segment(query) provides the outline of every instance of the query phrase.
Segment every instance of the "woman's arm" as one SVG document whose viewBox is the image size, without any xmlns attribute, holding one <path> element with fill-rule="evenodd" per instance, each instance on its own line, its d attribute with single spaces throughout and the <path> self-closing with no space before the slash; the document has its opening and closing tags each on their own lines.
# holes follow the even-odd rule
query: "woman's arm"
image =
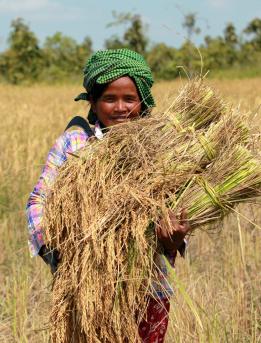
<svg viewBox="0 0 261 343">
<path fill-rule="evenodd" d="M 44 230 L 42 226 L 43 213 L 45 201 L 49 191 L 58 173 L 59 168 L 67 159 L 67 154 L 74 152 L 84 147 L 86 143 L 87 137 L 86 133 L 81 130 L 73 130 L 75 131 L 66 132 L 58 138 L 49 153 L 46 162 L 39 179 L 31 194 L 30 194 L 26 208 L 29 233 L 29 248 L 32 257 L 38 255 L 41 248 L 44 244 L 43 234 Z"/>
<path fill-rule="evenodd" d="M 46 162 L 39 179 L 36 185 L 30 195 L 28 201 L 26 208 L 28 225 L 29 233 L 29 242 L 28 240 L 31 255 L 36 256 L 39 252 L 41 248 L 44 244 L 42 222 L 43 215 L 43 211 L 45 200 L 49 190 L 53 183 L 56 177 L 58 172 L 58 168 L 63 164 L 66 159 L 66 155 L 64 151 L 64 134 L 58 138 L 48 154 Z"/>
</svg>

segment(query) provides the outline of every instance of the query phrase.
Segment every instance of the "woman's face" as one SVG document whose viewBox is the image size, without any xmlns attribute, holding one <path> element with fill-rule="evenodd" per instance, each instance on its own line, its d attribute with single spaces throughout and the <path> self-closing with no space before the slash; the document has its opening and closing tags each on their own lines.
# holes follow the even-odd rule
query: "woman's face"
<svg viewBox="0 0 261 343">
<path fill-rule="evenodd" d="M 129 76 L 124 76 L 108 84 L 108 85 L 103 92 L 96 102 L 91 100 L 92 109 L 96 115 L 99 121 L 106 127 L 112 126 L 121 123 L 128 121 L 139 116 L 141 112 L 141 101 L 135 84 Z"/>
</svg>

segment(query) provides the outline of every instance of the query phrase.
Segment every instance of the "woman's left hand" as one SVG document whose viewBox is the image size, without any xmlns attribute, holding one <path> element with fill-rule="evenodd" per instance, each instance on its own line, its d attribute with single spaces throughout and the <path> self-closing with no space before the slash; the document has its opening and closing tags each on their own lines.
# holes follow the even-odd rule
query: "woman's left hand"
<svg viewBox="0 0 261 343">
<path fill-rule="evenodd" d="M 181 213 L 179 217 L 169 210 L 168 214 L 168 218 L 161 219 L 156 226 L 156 233 L 158 240 L 162 245 L 165 251 L 169 252 L 177 251 L 183 242 L 185 237 L 191 229 L 187 219 L 186 209 L 182 209 Z"/>
</svg>

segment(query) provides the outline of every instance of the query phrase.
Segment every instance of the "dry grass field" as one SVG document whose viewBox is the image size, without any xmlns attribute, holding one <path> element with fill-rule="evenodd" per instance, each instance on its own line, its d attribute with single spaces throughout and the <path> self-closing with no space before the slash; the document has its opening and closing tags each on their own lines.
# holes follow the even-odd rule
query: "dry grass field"
<svg viewBox="0 0 261 343">
<path fill-rule="evenodd" d="M 38 177 L 48 151 L 54 141 L 63 131 L 70 118 L 77 113 L 83 115 L 87 112 L 86 104 L 73 102 L 73 98 L 82 90 L 78 86 L 43 86 L 20 87 L 0 85 L 1 98 L 0 103 L 0 244 L 0 342 L 7 343 L 48 343 L 48 316 L 51 287 L 51 274 L 40 258 L 30 259 L 27 246 L 27 232 L 25 216 L 25 206 L 28 196 Z M 175 297 L 173 298 L 167 342 L 192 343 L 247 342 L 256 343 L 261 341 L 261 214 L 260 205 L 246 205 L 239 208 L 241 214 L 232 214 L 215 232 L 209 233 L 199 231 L 190 239 L 188 253 L 186 259 L 178 258 L 176 272 L 178 278 Z M 261 79 L 248 80 L 210 81 L 225 98 L 236 106 L 240 105 L 241 110 L 249 112 L 252 128 L 255 132 L 260 131 L 261 115 L 259 108 L 261 104 Z M 157 111 L 164 111 L 176 96 L 181 81 L 155 84 L 154 92 L 158 105 Z M 194 311 L 188 305 L 186 295 L 190 297 Z"/>
</svg>

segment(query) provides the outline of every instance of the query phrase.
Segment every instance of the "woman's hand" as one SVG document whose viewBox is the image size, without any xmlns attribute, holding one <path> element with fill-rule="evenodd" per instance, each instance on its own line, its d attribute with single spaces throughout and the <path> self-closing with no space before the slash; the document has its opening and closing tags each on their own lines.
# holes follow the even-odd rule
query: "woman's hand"
<svg viewBox="0 0 261 343">
<path fill-rule="evenodd" d="M 187 215 L 185 209 L 182 209 L 179 219 L 170 209 L 168 213 L 168 218 L 161 219 L 156 226 L 156 233 L 158 240 L 162 245 L 165 251 L 173 252 L 178 250 L 182 244 L 186 235 L 187 235 L 191 228 L 187 220 Z"/>
</svg>

